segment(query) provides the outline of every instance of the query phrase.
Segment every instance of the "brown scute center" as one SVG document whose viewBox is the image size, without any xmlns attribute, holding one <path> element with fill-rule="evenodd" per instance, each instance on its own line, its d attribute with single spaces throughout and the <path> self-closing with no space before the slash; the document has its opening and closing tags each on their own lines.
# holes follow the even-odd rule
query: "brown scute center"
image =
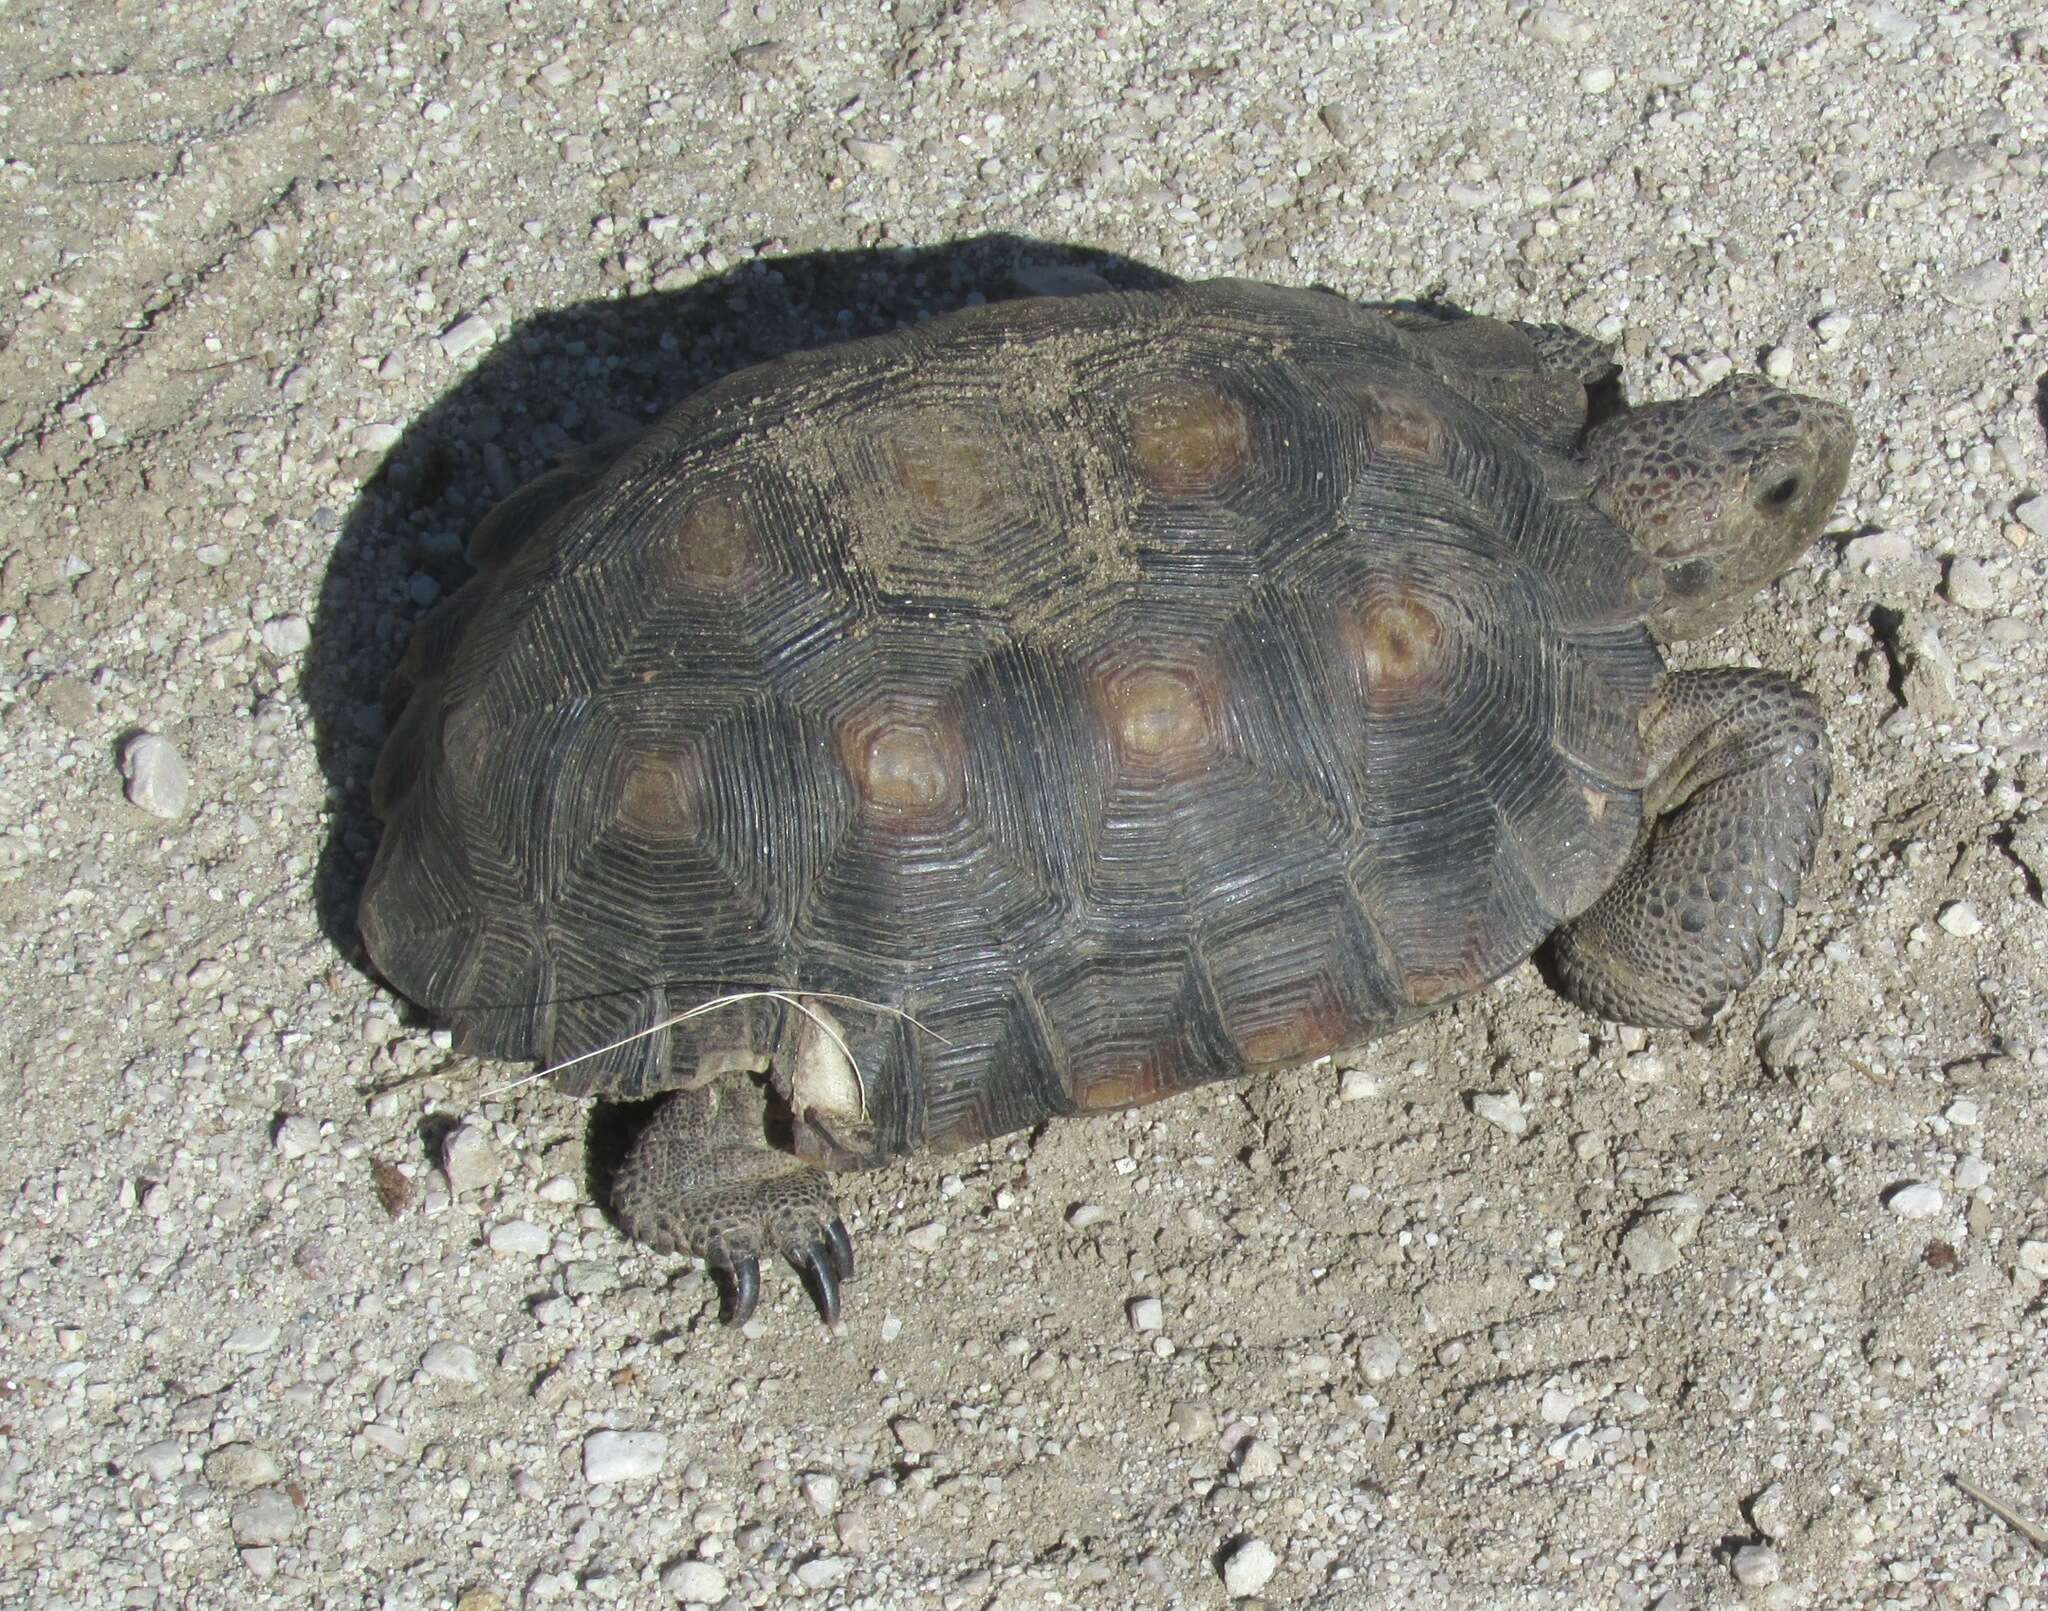
<svg viewBox="0 0 2048 1611">
<path fill-rule="evenodd" d="M 889 815 L 923 816 L 955 806 L 964 789 L 965 756 L 959 731 L 934 708 L 894 701 L 855 713 L 839 725 L 838 744 L 841 760 L 858 795 L 865 804 Z"/>
<path fill-rule="evenodd" d="M 490 715 L 481 700 L 471 699 L 450 706 L 443 715 L 441 736 L 443 751 L 453 777 L 464 780 L 473 779 L 481 770 L 491 749 L 493 736 Z"/>
<path fill-rule="evenodd" d="M 893 470 L 917 514 L 943 522 L 956 522 L 976 514 L 988 505 L 992 496 L 991 466 L 988 446 L 979 440 L 941 425 L 924 435 L 899 434 L 890 441 L 888 451 Z"/>
<path fill-rule="evenodd" d="M 1378 594 L 1361 609 L 1339 612 L 1338 628 L 1343 651 L 1358 675 L 1367 703 L 1375 709 L 1397 704 L 1433 687 L 1447 661 L 1451 645 L 1444 623 L 1421 597 L 1407 589 Z"/>
<path fill-rule="evenodd" d="M 701 823 L 703 796 L 701 769 L 693 755 L 654 751 L 635 754 L 628 759 L 615 808 L 615 817 L 621 824 L 658 838 L 691 835 Z"/>
<path fill-rule="evenodd" d="M 1127 424 L 1138 471 L 1152 489 L 1169 497 L 1211 491 L 1239 472 L 1250 458 L 1250 430 L 1243 408 L 1215 386 L 1195 384 L 1177 390 L 1155 394 L 1131 405 Z"/>
<path fill-rule="evenodd" d="M 1101 676 L 1093 681 L 1094 699 L 1117 753 L 1124 763 L 1154 769 L 1179 770 L 1200 767 L 1214 741 L 1210 715 L 1195 674 L 1150 665 Z"/>
<path fill-rule="evenodd" d="M 1075 1070 L 1072 1094 L 1079 1112 L 1097 1114 L 1118 1111 L 1155 1102 L 1167 1092 L 1170 1084 L 1156 1054 L 1133 1053 L 1111 1058 L 1085 1071 Z"/>
<path fill-rule="evenodd" d="M 1248 1070 L 1279 1068 L 1301 1063 L 1331 1052 L 1351 1038 L 1351 1027 L 1341 1009 L 1333 1011 L 1330 1002 L 1319 1000 L 1302 1005 L 1279 1019 L 1245 1029 L 1238 1037 L 1239 1049 Z"/>
<path fill-rule="evenodd" d="M 1365 413 L 1367 439 L 1373 456 L 1438 461 L 1445 457 L 1449 430 L 1441 415 L 1413 395 L 1393 388 L 1368 385 L 1360 388 L 1356 395 Z"/>
<path fill-rule="evenodd" d="M 698 501 L 650 548 L 661 576 L 672 584 L 715 591 L 729 591 L 751 580 L 758 563 L 758 540 L 740 505 L 728 496 L 713 494 Z"/>
</svg>

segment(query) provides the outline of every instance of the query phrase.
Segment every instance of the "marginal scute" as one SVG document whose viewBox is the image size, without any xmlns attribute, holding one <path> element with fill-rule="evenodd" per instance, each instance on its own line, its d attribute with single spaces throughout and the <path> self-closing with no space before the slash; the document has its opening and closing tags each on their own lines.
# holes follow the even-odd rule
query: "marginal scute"
<svg viewBox="0 0 2048 1611">
<path fill-rule="evenodd" d="M 1245 467 L 1250 451 L 1250 428 L 1243 409 L 1218 386 L 1196 383 L 1154 393 L 1130 405 L 1128 427 L 1138 471 L 1152 489 L 1171 498 L 1215 490 Z"/>
</svg>

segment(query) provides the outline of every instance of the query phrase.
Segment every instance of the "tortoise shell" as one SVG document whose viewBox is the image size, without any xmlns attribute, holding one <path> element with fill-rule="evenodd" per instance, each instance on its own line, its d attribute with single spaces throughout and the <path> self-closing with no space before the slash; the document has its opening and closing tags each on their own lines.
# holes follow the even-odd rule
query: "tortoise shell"
<svg viewBox="0 0 2048 1611">
<path fill-rule="evenodd" d="M 1636 718 L 1663 667 L 1643 622 L 1653 582 L 1568 455 L 1586 413 L 1579 378 L 1546 364 L 1518 326 L 1393 320 L 1322 293 L 1219 281 L 1161 291 L 1018 300 L 742 370 L 684 403 L 610 461 L 565 467 L 499 508 L 471 545 L 481 572 L 421 628 L 394 689 L 401 706 L 373 790 L 386 827 L 362 904 L 362 931 L 377 968 L 479 1055 L 562 1064 L 565 1088 L 631 1098 L 766 1064 L 787 1005 L 753 996 L 679 1022 L 678 1012 L 750 988 L 859 999 L 835 1015 L 863 1084 L 861 1140 L 811 1137 L 811 1154 L 839 1167 L 967 1144 L 1061 1114 L 1128 1107 L 1222 1076 L 1294 1064 L 1364 1040 L 1503 974 L 1607 887 L 1637 838 L 1646 761 Z"/>
</svg>

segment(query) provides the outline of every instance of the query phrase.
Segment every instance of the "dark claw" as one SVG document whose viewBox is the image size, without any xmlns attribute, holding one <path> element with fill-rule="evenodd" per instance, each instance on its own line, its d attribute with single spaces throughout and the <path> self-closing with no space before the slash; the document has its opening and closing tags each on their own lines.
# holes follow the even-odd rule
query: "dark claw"
<svg viewBox="0 0 2048 1611">
<path fill-rule="evenodd" d="M 840 1276 L 836 1266 L 836 1255 L 826 1242 L 819 1241 L 792 1252 L 790 1256 L 812 1296 L 827 1328 L 837 1327 L 840 1316 Z"/>
<path fill-rule="evenodd" d="M 733 1326 L 743 1326 L 754 1314 L 760 1296 L 760 1275 L 758 1259 L 748 1256 L 729 1266 L 712 1265 L 714 1275 L 719 1277 L 722 1291 L 721 1322 Z"/>
<path fill-rule="evenodd" d="M 842 1282 L 854 1279 L 856 1270 L 853 1246 L 848 1232 L 842 1220 L 836 1217 L 825 1228 L 824 1237 L 832 1268 Z"/>
</svg>

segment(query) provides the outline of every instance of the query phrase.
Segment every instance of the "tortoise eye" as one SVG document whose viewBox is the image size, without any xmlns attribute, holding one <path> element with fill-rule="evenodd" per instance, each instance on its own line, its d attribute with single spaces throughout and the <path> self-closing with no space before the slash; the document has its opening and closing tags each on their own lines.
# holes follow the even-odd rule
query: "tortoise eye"
<svg viewBox="0 0 2048 1611">
<path fill-rule="evenodd" d="M 1802 490 L 1803 484 L 1802 478 L 1794 473 L 1778 478 L 1763 489 L 1757 500 L 1759 507 L 1772 510 L 1783 509 L 1794 501 Z"/>
</svg>

